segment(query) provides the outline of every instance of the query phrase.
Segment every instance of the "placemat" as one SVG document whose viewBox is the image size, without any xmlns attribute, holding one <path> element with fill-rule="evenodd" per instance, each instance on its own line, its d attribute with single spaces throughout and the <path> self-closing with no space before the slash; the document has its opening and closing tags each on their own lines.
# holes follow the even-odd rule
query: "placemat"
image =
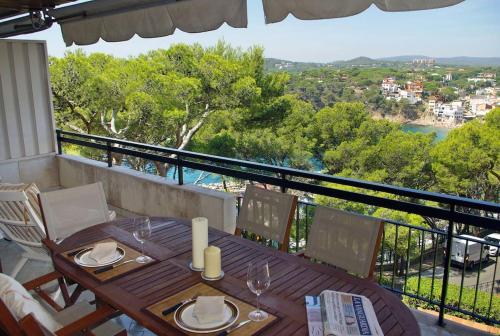
<svg viewBox="0 0 500 336">
<path fill-rule="evenodd" d="M 128 260 L 135 259 L 142 254 L 134 249 L 111 238 L 103 240 L 61 253 L 64 258 L 76 265 L 101 282 L 105 282 L 117 277 L 123 275 L 132 271 L 146 266 L 156 262 L 155 258 L 150 262 L 145 264 L 141 264 L 134 261 L 120 266 L 110 270 L 98 274 L 94 274 L 94 272 L 97 268 L 88 267 L 84 267 L 76 264 L 74 260 L 74 256 L 67 256 L 73 251 L 79 250 L 83 248 L 89 248 L 99 243 L 108 242 L 114 242 L 125 251 L 125 255 L 123 259 L 116 263 L 116 265 Z"/>
<path fill-rule="evenodd" d="M 164 316 L 162 315 L 162 311 L 184 300 L 189 299 L 196 295 L 211 296 L 222 296 L 236 304 L 239 310 L 239 316 L 237 321 L 235 324 L 248 319 L 248 314 L 257 308 L 210 286 L 204 283 L 199 283 L 185 290 L 156 303 L 146 308 L 147 311 L 163 321 L 173 326 L 187 335 L 201 335 L 198 333 L 190 333 L 178 327 L 174 320 L 174 313 Z M 258 322 L 253 321 L 237 329 L 229 334 L 232 336 L 248 336 L 253 335 L 265 328 L 277 320 L 277 317 L 269 313 L 268 319 Z M 217 335 L 219 332 L 207 333 L 202 335 Z"/>
</svg>

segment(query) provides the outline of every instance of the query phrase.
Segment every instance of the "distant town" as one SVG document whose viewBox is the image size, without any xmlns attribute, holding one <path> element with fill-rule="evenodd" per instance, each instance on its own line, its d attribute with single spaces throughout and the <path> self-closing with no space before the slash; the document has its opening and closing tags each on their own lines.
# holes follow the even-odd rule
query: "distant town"
<svg viewBox="0 0 500 336">
<path fill-rule="evenodd" d="M 459 98 L 449 102 L 441 95 L 430 95 L 427 99 L 423 98 L 424 88 L 424 79 L 413 81 L 407 81 L 402 85 L 397 82 L 395 78 L 389 77 L 384 78 L 381 84 L 381 91 L 385 99 L 398 101 L 405 99 L 412 105 L 423 102 L 427 106 L 427 110 L 435 122 L 454 124 L 459 124 L 465 121 L 477 118 L 482 118 L 491 110 L 500 105 L 500 98 L 498 94 L 500 90 L 496 85 L 496 73 L 485 72 L 471 78 L 466 78 L 472 87 L 480 83 L 486 84 L 486 86 L 475 90 L 475 94 L 469 94 L 464 90 L 457 87 L 452 87 L 453 91 Z M 450 72 L 441 78 L 444 86 L 453 80 L 453 73 Z M 428 60 L 423 60 L 429 65 L 433 63 Z M 420 60 L 416 60 L 417 64 L 421 64 Z M 432 76 L 440 76 L 436 72 Z"/>
<path fill-rule="evenodd" d="M 445 127 L 455 127 L 474 119 L 483 119 L 488 112 L 500 105 L 499 87 L 495 84 L 500 71 L 497 59 L 464 58 L 437 59 L 423 56 L 410 58 L 404 56 L 384 59 L 372 59 L 365 57 L 359 57 L 352 60 L 327 63 L 309 63 L 270 59 L 266 60 L 266 71 L 289 73 L 291 79 L 288 86 L 288 91 L 314 104 L 316 108 L 331 106 L 338 101 L 363 101 L 374 117 L 387 118 L 398 122 Z M 440 64 L 445 61 L 453 64 Z"/>
</svg>

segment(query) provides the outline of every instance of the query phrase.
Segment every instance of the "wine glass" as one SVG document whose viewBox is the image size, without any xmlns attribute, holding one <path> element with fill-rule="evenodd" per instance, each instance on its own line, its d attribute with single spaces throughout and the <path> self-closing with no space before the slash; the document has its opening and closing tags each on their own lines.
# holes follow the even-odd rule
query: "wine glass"
<svg viewBox="0 0 500 336">
<path fill-rule="evenodd" d="M 149 238 L 151 234 L 151 230 L 150 219 L 147 217 L 139 217 L 134 219 L 134 228 L 133 235 L 135 239 L 141 243 L 141 255 L 136 258 L 136 262 L 141 263 L 146 263 L 151 261 L 152 259 L 144 254 L 144 242 Z"/>
<path fill-rule="evenodd" d="M 264 320 L 268 318 L 268 314 L 260 309 L 260 304 L 259 300 L 260 296 L 263 292 L 269 288 L 271 280 L 270 279 L 269 267 L 267 262 L 250 262 L 248 266 L 247 277 L 247 285 L 252 292 L 257 295 L 257 310 L 250 312 L 248 316 L 251 320 L 256 321 L 260 321 Z"/>
</svg>

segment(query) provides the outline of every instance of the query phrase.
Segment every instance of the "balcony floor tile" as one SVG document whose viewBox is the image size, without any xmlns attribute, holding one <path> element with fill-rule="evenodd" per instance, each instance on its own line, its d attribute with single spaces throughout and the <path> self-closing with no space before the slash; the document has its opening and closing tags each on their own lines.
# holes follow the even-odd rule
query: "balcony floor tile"
<svg viewBox="0 0 500 336">
<path fill-rule="evenodd" d="M 479 336 L 485 336 L 494 335 L 450 320 L 446 320 L 446 324 L 444 328 L 437 325 L 437 315 L 431 314 L 425 312 L 412 309 L 412 312 L 416 318 L 420 327 L 421 333 L 422 336 L 472 336 L 470 335 Z"/>
</svg>

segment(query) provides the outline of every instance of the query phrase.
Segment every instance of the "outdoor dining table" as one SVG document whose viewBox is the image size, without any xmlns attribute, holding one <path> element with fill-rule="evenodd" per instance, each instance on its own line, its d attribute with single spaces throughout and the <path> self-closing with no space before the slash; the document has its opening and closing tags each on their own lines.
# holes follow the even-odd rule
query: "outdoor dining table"
<svg viewBox="0 0 500 336">
<path fill-rule="evenodd" d="M 364 295 L 370 299 L 373 305 L 380 325 L 385 335 L 420 335 L 419 327 L 413 315 L 399 298 L 373 281 L 354 277 L 341 270 L 267 247 L 261 244 L 214 229 L 209 227 L 209 244 L 217 246 L 222 250 L 222 268 L 226 275 L 221 280 L 208 282 L 202 279 L 200 273 L 191 271 L 188 265 L 191 260 L 191 222 L 183 219 L 153 217 L 151 221 L 152 231 L 151 237 L 145 244 L 145 252 L 156 261 L 105 282 L 100 281 L 71 261 L 63 253 L 104 239 L 111 238 L 134 249 L 140 250 L 140 245 L 132 236 L 133 220 L 128 218 L 121 219 L 91 227 L 74 234 L 59 244 L 54 252 L 54 265 L 55 269 L 81 286 L 95 293 L 97 301 L 106 302 L 158 335 L 183 335 L 179 330 L 151 315 L 145 308 L 161 300 L 169 297 L 198 283 L 203 282 L 237 299 L 250 304 L 255 304 L 255 295 L 248 290 L 246 283 L 246 271 L 249 260 L 265 260 L 269 263 L 271 278 L 271 286 L 261 297 L 262 308 L 277 317 L 274 322 L 259 332 L 259 335 L 308 335 L 308 330 L 304 296 L 309 295 L 319 295 L 321 291 L 328 289 Z"/>
</svg>

